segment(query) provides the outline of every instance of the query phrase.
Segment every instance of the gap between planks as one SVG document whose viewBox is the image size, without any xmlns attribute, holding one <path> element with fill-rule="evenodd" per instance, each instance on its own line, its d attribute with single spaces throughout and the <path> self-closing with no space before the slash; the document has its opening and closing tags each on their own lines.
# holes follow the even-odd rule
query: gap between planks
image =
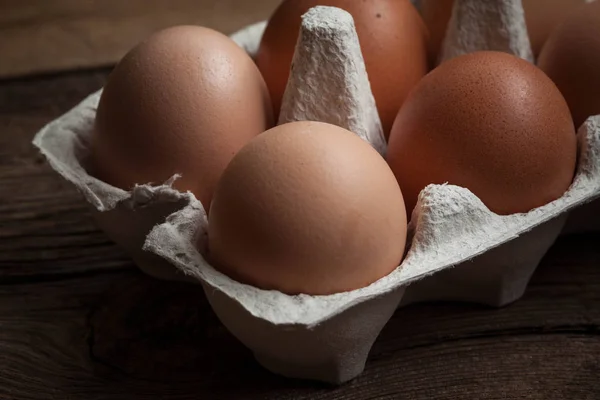
<svg viewBox="0 0 600 400">
<path fill-rule="evenodd" d="M 131 47 L 154 31 L 174 25 L 189 24 L 206 26 L 228 34 L 247 25 L 268 18 L 280 0 L 126 0 L 104 0 L 100 1 L 86 0 L 1 0 L 0 6 L 0 52 L 2 59 L 0 66 L 0 78 L 12 77 L 35 73 L 61 71 L 110 65 L 118 61 Z"/>
</svg>

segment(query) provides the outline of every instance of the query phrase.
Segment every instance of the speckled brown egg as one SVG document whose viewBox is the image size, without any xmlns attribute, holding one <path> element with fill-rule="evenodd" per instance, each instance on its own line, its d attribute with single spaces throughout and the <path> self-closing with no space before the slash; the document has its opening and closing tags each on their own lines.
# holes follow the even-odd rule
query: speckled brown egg
<svg viewBox="0 0 600 400">
<path fill-rule="evenodd" d="M 575 11 L 585 3 L 585 0 L 523 0 L 523 6 L 525 13 L 527 27 L 534 56 L 538 55 L 551 32 L 564 20 L 566 16 Z M 430 32 L 429 51 L 430 59 L 433 63 L 437 60 L 438 54 L 441 49 L 442 43 L 446 33 L 447 26 L 451 16 L 454 0 L 421 0 L 421 10 L 423 18 Z"/>
<path fill-rule="evenodd" d="M 135 184 L 162 183 L 175 174 L 182 174 L 173 187 L 181 191 L 191 190 L 208 209 L 214 188 L 223 170 L 237 151 L 255 136 L 271 127 L 273 123 L 272 110 L 266 85 L 252 59 L 227 36 L 206 28 L 190 26 L 180 26 L 161 31 L 151 36 L 128 53 L 112 72 L 102 94 L 97 112 L 91 144 L 91 171 L 93 175 L 116 187 L 131 189 Z"/>
<path fill-rule="evenodd" d="M 550 36 L 539 57 L 538 64 L 557 85 L 569 105 L 576 127 L 581 126 L 588 117 L 600 114 L 600 2 L 597 1 L 584 6 L 576 13 L 571 16 Z"/>
<path fill-rule="evenodd" d="M 256 60 L 269 88 L 276 115 L 278 115 L 289 74 L 301 22 L 301 16 L 311 8 L 318 5 L 333 6 L 346 10 L 353 16 L 371 86 L 382 123 L 386 138 L 397 113 L 408 93 L 427 71 L 427 60 L 426 47 L 427 33 L 419 13 L 408 0 L 285 0 L 276 10 L 270 19 L 261 41 Z"/>
<path fill-rule="evenodd" d="M 470 189 L 491 211 L 501 214 L 527 212 L 561 197 L 571 184 L 574 175 L 576 160 L 576 136 L 568 106 L 553 82 L 540 70 L 530 63 L 512 55 L 498 52 L 477 52 L 447 61 L 426 76 L 410 95 L 395 121 L 390 138 L 387 159 L 399 182 L 409 212 L 415 207 L 420 191 L 430 184 L 450 183 Z"/>
<path fill-rule="evenodd" d="M 209 258 L 217 268 L 234 279 L 264 289 L 271 289 L 290 294 L 330 294 L 364 287 L 388 274 L 398 266 L 403 256 L 407 231 L 406 216 L 402 194 L 393 174 L 384 160 L 369 144 L 345 129 L 319 122 L 293 122 L 273 128 L 254 139 L 236 155 L 225 171 L 216 190 L 208 221 Z"/>
</svg>

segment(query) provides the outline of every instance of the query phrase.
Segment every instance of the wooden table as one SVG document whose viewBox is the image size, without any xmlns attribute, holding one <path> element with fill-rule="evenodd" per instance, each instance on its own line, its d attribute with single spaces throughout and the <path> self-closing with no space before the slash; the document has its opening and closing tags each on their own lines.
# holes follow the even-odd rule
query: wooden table
<svg viewBox="0 0 600 400">
<path fill-rule="evenodd" d="M 61 114 L 104 84 L 108 69 L 91 69 L 0 81 L 0 400 L 178 399 L 325 399 L 600 399 L 600 234 L 562 237 L 543 260 L 523 300 L 500 310 L 465 304 L 427 304 L 411 306 L 397 311 L 374 345 L 364 375 L 340 387 L 284 379 L 264 371 L 253 359 L 250 353 L 222 327 L 196 286 L 157 281 L 144 275 L 93 224 L 80 196 L 51 170 L 30 144 L 33 135 L 42 125 Z M 25 65 L 24 72 L 48 69 L 53 60 L 45 60 L 46 67 Z M 11 55 L 3 52 L 0 57 L 2 63 Z M 108 53 L 97 57 L 113 60 Z M 64 61 L 70 68 L 82 66 Z M 21 8 L 26 0 L 13 3 Z"/>
</svg>

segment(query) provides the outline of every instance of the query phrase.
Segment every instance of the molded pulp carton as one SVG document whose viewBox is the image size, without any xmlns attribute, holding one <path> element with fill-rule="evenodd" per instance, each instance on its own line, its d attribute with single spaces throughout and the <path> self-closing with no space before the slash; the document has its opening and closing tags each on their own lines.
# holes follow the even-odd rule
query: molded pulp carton
<svg viewBox="0 0 600 400">
<path fill-rule="evenodd" d="M 430 185 L 421 194 L 409 226 L 409 250 L 403 263 L 389 275 L 364 288 L 328 296 L 287 295 L 277 291 L 266 291 L 234 281 L 213 268 L 202 256 L 206 247 L 207 217 L 202 204 L 190 193 L 180 193 L 170 188 L 175 177 L 161 185 L 141 184 L 129 192 L 111 186 L 88 175 L 85 169 L 87 147 L 100 91 L 40 131 L 34 141 L 56 171 L 79 189 L 90 206 L 100 227 L 129 253 L 139 267 L 153 276 L 168 279 L 181 279 L 199 283 L 213 308 L 225 326 L 254 353 L 259 362 L 272 371 L 286 376 L 340 383 L 356 377 L 362 370 L 372 344 L 397 307 L 409 303 L 432 300 L 459 300 L 501 306 L 516 300 L 522 295 L 539 262 L 561 232 L 571 210 L 600 197 L 600 116 L 590 118 L 578 131 L 579 163 L 574 183 L 562 198 L 524 214 L 500 216 L 490 212 L 480 200 L 467 189 L 450 185 Z M 330 7 L 315 7 L 304 16 L 294 61 L 295 65 L 285 94 L 279 123 L 307 119 L 334 123 L 353 131 L 384 155 L 386 148 L 352 18 L 346 11 Z M 531 56 L 520 0 L 489 1 L 457 0 L 442 58 L 446 59 L 466 52 L 488 49 L 507 51 L 527 58 Z M 251 54 L 255 54 L 265 24 L 263 21 L 231 36 Z M 578 209 L 589 229 L 600 230 L 599 200 L 592 204 Z M 342 91 L 346 99 L 343 107 L 335 107 L 329 99 Z M 497 28 L 497 36 L 481 33 L 486 23 Z M 578 231 L 577 220 L 571 220 L 568 230 Z M 306 84 L 320 78 L 320 85 Z"/>
</svg>

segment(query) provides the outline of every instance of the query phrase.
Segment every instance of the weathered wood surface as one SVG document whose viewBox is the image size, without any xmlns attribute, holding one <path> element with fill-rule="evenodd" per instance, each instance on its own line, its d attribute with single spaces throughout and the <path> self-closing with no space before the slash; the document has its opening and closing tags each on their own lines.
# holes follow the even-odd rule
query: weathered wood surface
<svg viewBox="0 0 600 400">
<path fill-rule="evenodd" d="M 545 258 L 523 300 L 500 310 L 462 304 L 434 304 L 410 306 L 397 312 L 376 342 L 363 376 L 338 388 L 280 378 L 261 369 L 246 350 L 221 326 L 197 287 L 156 281 L 139 273 L 120 250 L 106 239 L 94 226 L 77 193 L 53 173 L 30 145 L 33 134 L 45 123 L 64 112 L 104 83 L 107 71 L 101 70 L 0 83 L 0 399 L 20 400 L 29 399 L 126 399 L 290 399 L 348 400 L 353 399 L 600 399 L 600 235 L 575 236 L 561 239 Z"/>
<path fill-rule="evenodd" d="M 112 64 L 122 57 L 127 50 L 150 33 L 168 26 L 183 24 L 194 24 L 215 28 L 225 33 L 230 33 L 244 26 L 267 18 L 280 0 L 86 0 L 0 0 L 0 78 L 33 73 L 55 71 Z"/>
<path fill-rule="evenodd" d="M 129 263 L 94 226 L 86 213 L 86 208 L 73 188 L 55 176 L 31 143 L 32 135 L 47 122 L 69 109 L 88 94 L 100 88 L 106 79 L 107 71 L 101 71 L 59 76 L 47 79 L 14 81 L 1 84 L 0 95 L 0 255 L 0 282 L 17 281 L 31 275 L 51 275 L 57 273 L 70 274 L 98 269 L 120 268 Z"/>
</svg>

